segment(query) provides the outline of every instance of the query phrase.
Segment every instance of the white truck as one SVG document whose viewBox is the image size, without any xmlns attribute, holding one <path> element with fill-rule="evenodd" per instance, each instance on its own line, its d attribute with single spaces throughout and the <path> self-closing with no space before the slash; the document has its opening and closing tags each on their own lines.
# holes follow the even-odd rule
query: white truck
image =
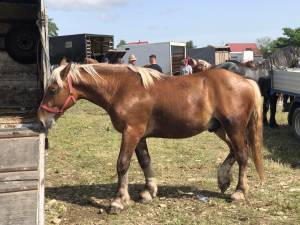
<svg viewBox="0 0 300 225">
<path fill-rule="evenodd" d="M 186 44 L 181 42 L 163 42 L 159 43 L 148 43 L 138 44 L 140 43 L 134 44 L 124 45 L 119 47 L 118 50 L 126 50 L 126 53 L 123 58 L 125 63 L 129 62 L 128 61 L 129 54 L 134 54 L 137 58 L 137 66 L 144 66 L 149 64 L 149 56 L 153 54 L 157 55 L 157 63 L 161 66 L 163 73 L 168 74 L 174 74 L 179 72 L 182 58 L 183 60 L 186 56 Z"/>
</svg>

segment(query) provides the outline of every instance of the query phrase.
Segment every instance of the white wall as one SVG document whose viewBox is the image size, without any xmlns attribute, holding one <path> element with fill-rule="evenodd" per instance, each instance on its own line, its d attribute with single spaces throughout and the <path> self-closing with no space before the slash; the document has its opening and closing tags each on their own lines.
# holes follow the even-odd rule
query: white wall
<svg viewBox="0 0 300 225">
<path fill-rule="evenodd" d="M 254 59 L 254 55 L 253 51 L 244 51 L 243 54 L 243 58 L 242 62 L 244 62 L 253 61 Z"/>
</svg>

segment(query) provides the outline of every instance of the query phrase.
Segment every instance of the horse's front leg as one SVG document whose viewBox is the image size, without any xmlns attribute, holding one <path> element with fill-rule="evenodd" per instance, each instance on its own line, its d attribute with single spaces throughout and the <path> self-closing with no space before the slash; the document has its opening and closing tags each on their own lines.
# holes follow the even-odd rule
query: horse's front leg
<svg viewBox="0 0 300 225">
<path fill-rule="evenodd" d="M 129 204 L 130 200 L 130 197 L 128 191 L 128 175 L 127 173 L 130 165 L 130 161 L 133 153 L 138 143 L 143 135 L 143 131 L 140 129 L 129 126 L 128 126 L 123 133 L 121 147 L 117 163 L 118 184 L 116 197 L 111 204 L 110 210 L 110 214 L 111 213 L 115 214 L 121 212 L 121 210 L 123 210 L 125 205 Z"/>
<path fill-rule="evenodd" d="M 146 140 L 144 137 L 138 144 L 136 150 L 135 150 L 138 160 L 139 163 L 144 173 L 145 179 L 145 190 L 143 190 L 140 194 L 140 196 L 143 202 L 147 202 L 151 201 L 153 197 L 156 197 L 157 191 L 157 186 L 156 181 L 154 177 L 154 173 L 151 164 L 151 159 L 148 150 Z"/>
</svg>

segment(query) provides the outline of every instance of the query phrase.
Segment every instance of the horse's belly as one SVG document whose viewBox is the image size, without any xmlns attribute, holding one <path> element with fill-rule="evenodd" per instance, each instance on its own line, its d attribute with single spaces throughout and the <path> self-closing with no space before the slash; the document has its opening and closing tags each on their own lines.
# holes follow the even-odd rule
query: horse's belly
<svg viewBox="0 0 300 225">
<path fill-rule="evenodd" d="M 171 138 L 185 138 L 193 136 L 198 134 L 207 129 L 207 122 L 202 120 L 198 118 L 190 119 L 186 119 L 180 120 L 169 118 L 158 118 L 160 119 L 153 120 L 150 122 L 147 130 L 146 135 L 150 137 Z"/>
</svg>

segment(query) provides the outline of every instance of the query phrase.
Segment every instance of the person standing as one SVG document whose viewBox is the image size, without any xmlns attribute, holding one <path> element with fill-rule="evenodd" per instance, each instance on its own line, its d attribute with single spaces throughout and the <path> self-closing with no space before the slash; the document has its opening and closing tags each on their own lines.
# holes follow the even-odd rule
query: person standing
<svg viewBox="0 0 300 225">
<path fill-rule="evenodd" d="M 162 73 L 162 69 L 157 63 L 157 58 L 155 54 L 153 54 L 149 56 L 149 59 L 150 65 L 147 65 L 144 67 L 149 68 L 150 68 L 158 71 Z"/>
<path fill-rule="evenodd" d="M 130 54 L 132 55 L 129 55 L 128 62 L 129 65 L 136 66 L 137 59 L 134 54 Z"/>
<path fill-rule="evenodd" d="M 192 67 L 188 64 L 188 59 L 186 58 L 181 61 L 182 62 L 182 66 L 180 68 L 180 75 L 188 75 L 193 73 Z"/>
</svg>

